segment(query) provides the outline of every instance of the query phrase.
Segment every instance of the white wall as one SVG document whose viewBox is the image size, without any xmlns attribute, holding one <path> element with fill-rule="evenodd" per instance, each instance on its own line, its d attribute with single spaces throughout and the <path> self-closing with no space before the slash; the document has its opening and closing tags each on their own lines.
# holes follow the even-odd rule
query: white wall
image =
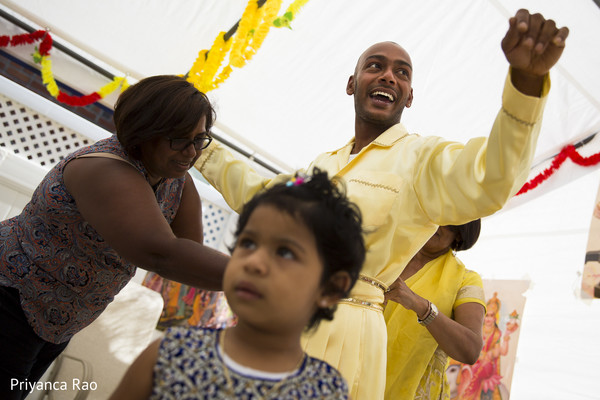
<svg viewBox="0 0 600 400">
<path fill-rule="evenodd" d="M 460 257 L 468 267 L 480 273 L 484 279 L 526 279 L 531 280 L 521 324 L 516 363 L 512 382 L 511 400 L 545 399 L 568 400 L 600 399 L 600 368 L 597 363 L 600 358 L 599 334 L 600 330 L 600 300 L 582 300 L 579 295 L 590 222 L 600 179 L 600 171 L 596 170 L 574 181 L 531 201 L 511 209 L 502 211 L 482 221 L 482 234 L 476 245 L 468 251 L 459 253 Z"/>
<path fill-rule="evenodd" d="M 9 218 L 18 214 L 30 199 L 33 192 L 46 173 L 47 169 L 29 161 L 16 156 L 13 152 L 4 148 L 0 147 L 0 221 Z"/>
</svg>

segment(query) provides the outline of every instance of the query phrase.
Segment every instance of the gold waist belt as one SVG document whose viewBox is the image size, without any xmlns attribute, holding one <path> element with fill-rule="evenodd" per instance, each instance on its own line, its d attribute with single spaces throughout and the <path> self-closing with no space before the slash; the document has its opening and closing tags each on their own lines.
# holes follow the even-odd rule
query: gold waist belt
<svg viewBox="0 0 600 400">
<path fill-rule="evenodd" d="M 344 298 L 339 301 L 339 303 L 344 303 L 348 304 L 361 306 L 374 310 L 374 311 L 383 312 L 383 307 L 379 304 L 374 303 L 353 298 Z"/>
<path fill-rule="evenodd" d="M 360 274 L 358 278 L 358 279 L 367 283 L 380 289 L 385 293 L 388 289 L 388 287 L 381 282 L 373 278 L 371 278 L 362 274 Z"/>
<path fill-rule="evenodd" d="M 338 302 L 349 304 L 361 306 L 380 312 L 383 312 L 384 309 L 382 305 L 378 303 L 374 303 L 369 301 L 361 300 L 354 298 L 343 298 Z M 371 285 L 381 290 L 385 293 L 387 288 L 383 283 L 377 280 L 364 275 L 360 274 L 358 279 Z"/>
</svg>

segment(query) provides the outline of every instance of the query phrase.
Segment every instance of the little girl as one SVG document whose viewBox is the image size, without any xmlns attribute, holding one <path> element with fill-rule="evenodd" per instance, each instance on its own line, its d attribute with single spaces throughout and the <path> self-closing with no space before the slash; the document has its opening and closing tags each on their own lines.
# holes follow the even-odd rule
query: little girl
<svg viewBox="0 0 600 400">
<path fill-rule="evenodd" d="M 338 371 L 325 362 L 308 356 L 301 348 L 300 337 L 304 330 L 315 328 L 322 319 L 331 320 L 338 300 L 347 297 L 359 274 L 365 255 L 360 212 L 327 177 L 327 173 L 315 169 L 313 177 L 297 176 L 287 183 L 276 185 L 260 193 L 245 206 L 238 220 L 235 245 L 224 275 L 223 286 L 229 305 L 238 318 L 237 326 L 228 329 L 186 328 L 171 328 L 162 339 L 151 344 L 130 367 L 111 399 L 308 399 L 348 399 L 347 384 Z"/>
</svg>

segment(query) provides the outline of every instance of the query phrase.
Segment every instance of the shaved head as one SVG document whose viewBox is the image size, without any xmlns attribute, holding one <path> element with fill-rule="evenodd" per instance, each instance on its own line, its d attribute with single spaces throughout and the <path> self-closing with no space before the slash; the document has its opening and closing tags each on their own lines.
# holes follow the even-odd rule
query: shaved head
<svg viewBox="0 0 600 400">
<path fill-rule="evenodd" d="M 388 46 L 391 45 L 397 47 L 400 51 L 404 53 L 405 57 L 409 62 L 412 70 L 412 62 L 408 53 L 404 48 L 397 43 L 392 41 L 382 41 L 384 42 L 379 42 L 372 45 L 368 48 L 362 53 L 357 61 L 354 72 L 355 76 L 358 69 L 362 62 L 370 55 L 375 53 L 384 46 Z"/>
</svg>

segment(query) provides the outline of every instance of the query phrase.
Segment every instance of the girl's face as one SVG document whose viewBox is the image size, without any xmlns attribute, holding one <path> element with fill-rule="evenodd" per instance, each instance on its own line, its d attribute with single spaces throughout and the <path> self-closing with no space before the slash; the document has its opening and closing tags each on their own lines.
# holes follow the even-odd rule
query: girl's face
<svg viewBox="0 0 600 400">
<path fill-rule="evenodd" d="M 319 306 L 330 306 L 325 297 L 320 283 L 323 267 L 313 234 L 300 221 L 270 205 L 259 205 L 252 213 L 238 239 L 230 261 L 225 271 L 223 286 L 229 304 L 238 317 L 240 323 L 246 323 L 262 330 L 276 331 L 301 332 Z"/>
</svg>

